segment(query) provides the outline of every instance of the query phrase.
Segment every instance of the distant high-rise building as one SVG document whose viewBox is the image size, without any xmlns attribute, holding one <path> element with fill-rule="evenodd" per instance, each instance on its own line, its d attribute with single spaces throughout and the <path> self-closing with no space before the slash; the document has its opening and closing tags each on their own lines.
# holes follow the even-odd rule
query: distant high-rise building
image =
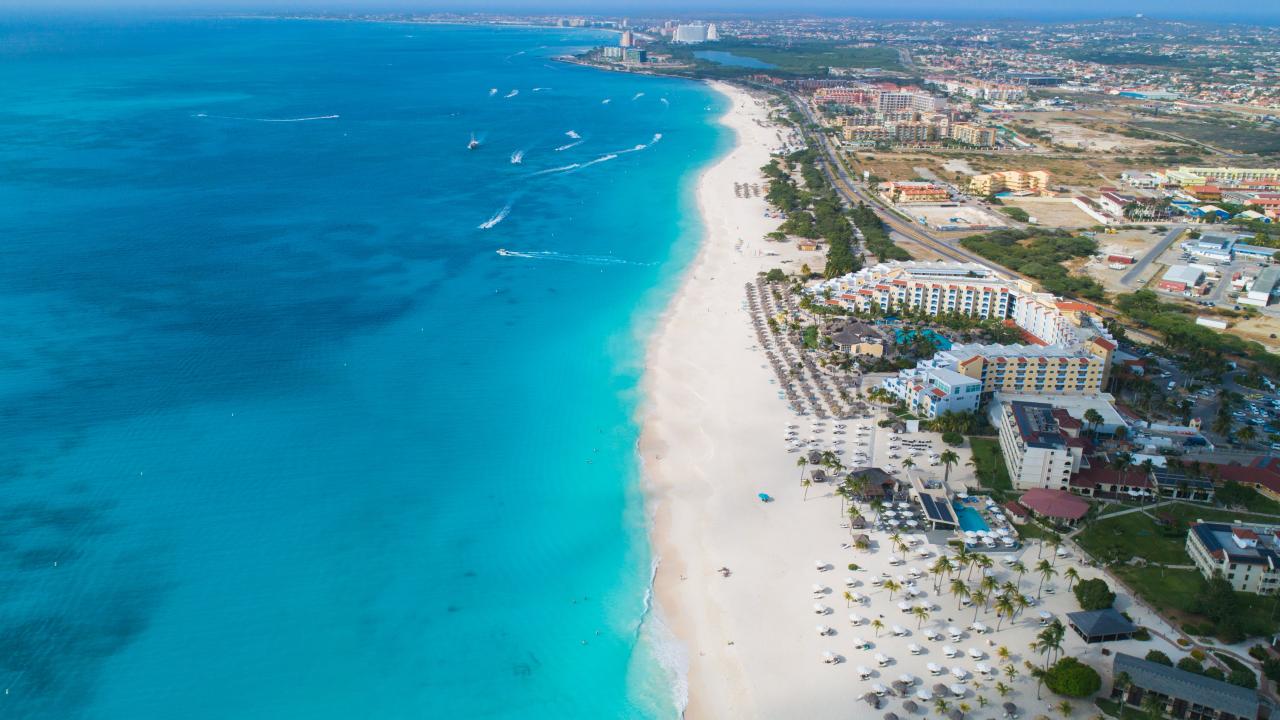
<svg viewBox="0 0 1280 720">
<path fill-rule="evenodd" d="M 635 46 L 633 33 L 629 30 L 627 30 L 622 33 L 620 40 L 620 47 L 627 48 Z"/>
<path fill-rule="evenodd" d="M 715 42 L 720 39 L 717 27 L 714 23 L 707 25 L 706 37 L 705 38 L 707 42 Z"/>
<path fill-rule="evenodd" d="M 683 44 L 696 44 L 706 42 L 707 38 L 708 25 L 698 24 L 678 25 L 675 30 L 673 42 Z"/>
</svg>

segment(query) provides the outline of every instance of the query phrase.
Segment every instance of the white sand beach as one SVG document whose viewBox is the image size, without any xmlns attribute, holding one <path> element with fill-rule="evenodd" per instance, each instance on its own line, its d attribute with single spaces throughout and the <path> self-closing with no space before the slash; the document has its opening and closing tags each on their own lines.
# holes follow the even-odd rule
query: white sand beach
<svg viewBox="0 0 1280 720">
<path fill-rule="evenodd" d="M 872 551 L 849 549 L 850 531 L 842 527 L 840 502 L 825 483 L 812 486 L 805 501 L 795 454 L 789 454 L 783 442 L 786 424 L 795 423 L 807 434 L 813 420 L 796 417 L 780 397 L 746 311 L 744 285 L 771 267 L 795 268 L 805 261 L 821 266 L 820 256 L 761 239 L 778 224 L 766 216 L 763 197 L 736 197 L 734 182 L 764 183 L 759 171 L 778 142 L 778 129 L 767 126 L 764 105 L 741 90 L 717 84 L 734 102 L 723 121 L 737 133 L 737 147 L 702 176 L 697 193 L 707 232 L 699 254 L 653 337 L 647 358 L 640 448 L 653 523 L 653 547 L 660 564 L 656 580 L 657 610 L 684 645 L 689 659 L 689 718 L 847 716 L 850 710 L 871 711 L 857 699 L 878 683 L 888 685 L 906 673 L 918 679 L 912 691 L 959 682 L 949 671 L 956 666 L 966 673 L 965 698 L 946 700 L 972 709 L 965 717 L 1001 718 L 1001 703 L 1014 702 L 1027 719 L 1046 712 L 1061 699 L 1044 690 L 1042 702 L 1021 663 L 1043 661 L 1027 647 L 1040 628 L 1038 613 L 1045 609 L 1058 618 L 1078 607 L 1061 574 L 1048 582 L 1057 590 L 997 632 L 979 636 L 966 629 L 960 642 L 925 640 L 923 629 L 970 626 L 976 613 L 948 593 L 936 594 L 927 575 L 917 583 L 934 609 L 924 623 L 898 609 L 901 593 L 893 596 L 870 582 L 883 572 L 897 577 L 913 567 L 926 572 L 942 547 L 927 547 L 933 556 L 891 567 L 892 550 L 885 533 L 871 532 Z M 1020 671 L 1007 698 L 995 692 L 997 678 L 975 679 L 979 661 L 996 670 L 1011 663 Z M 1068 629 L 1064 652 L 1083 658 L 1103 672 L 1110 668 L 1098 645 L 1087 646 Z M 1108 648 L 1142 655 L 1154 647 L 1173 654 L 1172 644 L 1154 636 L 1150 642 L 1109 643 Z M 1177 637 L 1164 624 L 1123 600 L 1116 605 L 1167 637 Z M 888 431 L 877 429 L 871 439 L 874 464 L 882 464 Z M 846 576 L 868 600 L 856 608 L 845 607 Z M 1096 577 L 1099 571 L 1077 565 L 1074 557 L 1056 560 L 1058 574 L 1073 565 L 1083 578 Z M 891 710 L 905 720 L 910 716 L 899 699 L 886 701 L 874 717 Z M 1002 582 L 1016 577 L 995 552 L 994 575 Z M 1021 580 L 1022 592 L 1035 596 L 1039 575 L 1029 571 Z M 953 484 L 966 481 L 965 452 L 952 473 Z M 978 608 L 978 620 L 995 628 L 996 613 Z M 1096 715 L 1084 701 L 1076 701 L 1073 716 Z M 1023 550 L 1028 568 L 1036 564 L 1039 547 Z M 963 657 L 945 659 L 943 646 L 954 645 Z M 885 629 L 879 634 L 865 623 L 882 616 Z M 824 651 L 844 658 L 840 664 L 823 664 Z M 1007 663 L 993 657 L 1001 645 L 1012 653 Z M 873 644 L 869 650 L 854 650 L 854 636 Z M 867 618 L 859 628 L 850 624 L 851 611 Z M 895 623 L 909 631 L 903 638 L 889 635 Z M 941 665 L 943 676 L 931 678 L 927 664 Z M 877 667 L 876 652 L 892 659 L 886 667 Z M 921 713 L 936 713 L 931 703 L 918 701 Z M 982 661 L 963 656 L 970 647 L 983 655 Z M 873 671 L 867 680 L 858 678 L 859 665 Z M 941 467 L 916 470 L 941 478 Z M 814 613 L 815 602 L 831 609 L 828 615 Z M 818 635 L 819 625 L 831 626 L 834 635 Z M 820 559 L 833 568 L 821 573 L 814 565 Z M 777 500 L 763 504 L 756 494 L 767 493 Z M 862 566 L 856 573 L 845 569 L 850 562 Z M 828 590 L 815 597 L 815 583 Z"/>
</svg>

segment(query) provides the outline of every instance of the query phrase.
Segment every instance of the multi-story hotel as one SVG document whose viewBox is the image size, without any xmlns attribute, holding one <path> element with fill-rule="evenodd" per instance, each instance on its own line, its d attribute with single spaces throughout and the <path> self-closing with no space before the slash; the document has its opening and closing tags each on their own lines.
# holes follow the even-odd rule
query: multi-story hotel
<svg viewBox="0 0 1280 720">
<path fill-rule="evenodd" d="M 1156 175 L 1164 184 L 1179 185 L 1206 185 L 1211 181 L 1221 184 L 1232 185 L 1249 181 L 1280 181 L 1280 168 L 1201 167 L 1181 166 L 1175 170 L 1170 169 Z"/>
<path fill-rule="evenodd" d="M 949 137 L 957 142 L 968 145 L 980 147 L 991 147 L 996 145 L 996 132 L 995 128 L 979 126 L 969 123 L 957 123 L 949 127 Z"/>
<path fill-rule="evenodd" d="M 1202 522 L 1191 526 L 1187 534 L 1186 549 L 1196 566 L 1207 579 L 1219 575 L 1228 581 L 1236 591 L 1260 594 L 1273 594 L 1280 586 L 1280 538 L 1275 527 L 1232 525 Z"/>
<path fill-rule="evenodd" d="M 969 192 L 975 195 L 991 195 L 1002 191 L 1019 192 L 1048 193 L 1051 176 L 1047 171 L 1040 170 L 1028 172 L 1011 170 L 993 173 L 976 175 L 970 178 Z"/>
<path fill-rule="evenodd" d="M 984 397 L 994 393 L 1073 395 L 1099 393 L 1105 389 L 1116 344 L 1088 311 L 1089 305 L 1056 299 L 1050 294 L 1034 292 L 1029 281 L 1009 278 L 979 264 L 912 262 L 886 262 L 819 284 L 813 291 L 829 303 L 865 313 L 923 312 L 930 315 L 955 313 L 987 319 L 1011 320 L 1027 334 L 1027 345 L 961 344 L 935 354 L 928 366 L 944 368 L 981 382 Z M 893 392 L 909 386 L 905 382 L 886 388 Z"/>
<path fill-rule="evenodd" d="M 814 92 L 814 104 L 833 104 L 850 106 L 855 105 L 869 105 L 875 97 L 875 91 L 857 88 L 839 87 L 817 88 Z"/>
<path fill-rule="evenodd" d="M 1069 490 L 1071 476 L 1080 469 L 1083 459 L 1083 444 L 1063 431 L 1052 405 L 1035 402 L 1012 401 L 992 403 L 988 413 L 992 425 L 998 429 L 1000 446 L 1013 486 L 1018 489 L 1043 488 Z"/>
<path fill-rule="evenodd" d="M 971 378 L 943 367 L 933 367 L 928 363 L 921 363 L 917 368 L 900 370 L 898 376 L 887 379 L 882 385 L 884 389 L 905 402 L 911 411 L 923 417 L 932 419 L 947 412 L 964 413 L 977 411 L 980 403 L 982 388 L 981 383 Z"/>
</svg>

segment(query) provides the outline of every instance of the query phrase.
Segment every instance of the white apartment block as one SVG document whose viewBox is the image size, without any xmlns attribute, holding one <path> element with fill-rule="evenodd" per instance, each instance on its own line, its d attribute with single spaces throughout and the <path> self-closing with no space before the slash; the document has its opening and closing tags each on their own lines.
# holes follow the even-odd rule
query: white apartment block
<svg viewBox="0 0 1280 720">
<path fill-rule="evenodd" d="M 1258 594 L 1274 594 L 1280 586 L 1280 541 L 1275 527 L 1232 525 L 1217 523 L 1197 523 L 1188 530 L 1186 550 L 1196 566 L 1207 579 L 1220 574 L 1237 591 Z"/>
<path fill-rule="evenodd" d="M 988 410 L 989 421 L 998 429 L 1001 449 L 1012 483 L 1016 489 L 1044 488 L 1068 490 L 1071 476 L 1079 470 L 1083 461 L 1083 444 L 1073 442 L 1059 426 L 1051 405 L 1044 403 L 1013 401 L 993 403 Z"/>
</svg>

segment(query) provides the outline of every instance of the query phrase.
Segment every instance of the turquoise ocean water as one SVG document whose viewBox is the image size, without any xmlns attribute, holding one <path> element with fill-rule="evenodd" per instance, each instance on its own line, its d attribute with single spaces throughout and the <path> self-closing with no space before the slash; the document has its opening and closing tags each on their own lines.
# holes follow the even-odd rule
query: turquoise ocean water
<svg viewBox="0 0 1280 720">
<path fill-rule="evenodd" d="M 599 72 L 551 62 L 548 57 L 607 37 L 571 31 L 304 21 L 138 19 L 127 21 L 0 21 L 0 624 L 0 718 L 619 718 L 672 716 L 676 703 L 664 648 L 643 628 L 651 568 L 635 459 L 637 386 L 644 335 L 697 246 L 692 182 L 731 140 L 713 121 L 724 101 L 695 83 Z"/>
</svg>

